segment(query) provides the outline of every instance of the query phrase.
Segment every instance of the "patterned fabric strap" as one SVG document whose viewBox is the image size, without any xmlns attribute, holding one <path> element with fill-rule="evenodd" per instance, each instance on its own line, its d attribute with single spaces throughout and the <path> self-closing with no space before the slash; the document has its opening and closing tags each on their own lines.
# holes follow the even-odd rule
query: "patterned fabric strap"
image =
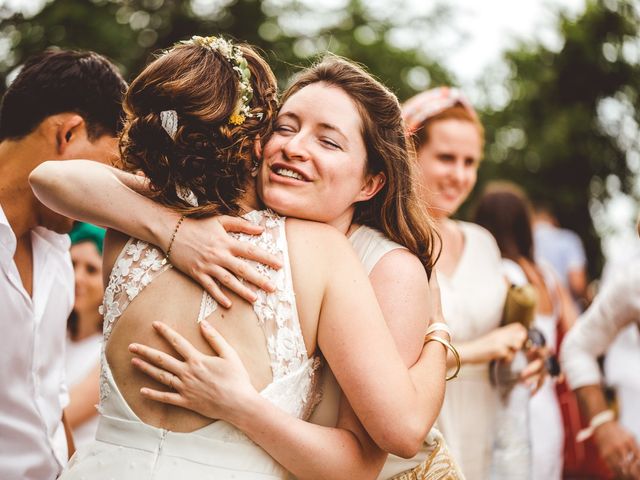
<svg viewBox="0 0 640 480">
<path fill-rule="evenodd" d="M 465 480 L 465 478 L 451 454 L 441 434 L 434 435 L 434 441 L 429 444 L 430 453 L 426 460 L 412 469 L 398 474 L 388 480 Z"/>
</svg>

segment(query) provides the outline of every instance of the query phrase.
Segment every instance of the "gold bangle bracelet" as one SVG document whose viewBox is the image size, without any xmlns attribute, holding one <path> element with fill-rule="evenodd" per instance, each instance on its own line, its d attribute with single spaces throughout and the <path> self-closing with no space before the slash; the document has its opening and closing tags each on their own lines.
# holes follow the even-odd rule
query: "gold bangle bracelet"
<svg viewBox="0 0 640 480">
<path fill-rule="evenodd" d="M 452 353 L 456 361 L 456 369 L 454 373 L 448 377 L 445 378 L 446 382 L 455 378 L 456 378 L 459 373 L 461 366 L 461 361 L 459 353 L 456 349 L 451 343 L 446 340 L 434 335 L 426 336 L 425 339 L 424 345 L 432 341 L 435 341 L 443 345 L 446 349 Z"/>
</svg>

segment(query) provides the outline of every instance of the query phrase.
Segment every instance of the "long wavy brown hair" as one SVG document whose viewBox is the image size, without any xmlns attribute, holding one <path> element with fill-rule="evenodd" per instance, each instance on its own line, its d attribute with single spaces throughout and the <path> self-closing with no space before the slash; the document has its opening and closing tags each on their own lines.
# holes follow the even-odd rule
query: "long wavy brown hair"
<svg viewBox="0 0 640 480">
<path fill-rule="evenodd" d="M 356 103 L 362 123 L 362 135 L 367 153 L 367 173 L 374 175 L 382 171 L 386 177 L 386 182 L 380 192 L 370 200 L 356 204 L 353 222 L 366 225 L 382 232 L 390 239 L 406 247 L 420 259 L 429 276 L 437 258 L 434 242 L 437 235 L 432 219 L 420 202 L 417 193 L 417 163 L 414 152 L 407 141 L 399 103 L 395 95 L 361 67 L 345 59 L 332 55 L 326 57 L 318 63 L 300 73 L 283 95 L 281 103 L 306 86 L 316 83 L 322 83 L 342 89 Z"/>
<path fill-rule="evenodd" d="M 253 92 L 249 105 L 251 114 L 240 126 L 228 123 L 241 95 L 238 75 L 232 63 L 218 51 L 202 45 L 178 44 L 149 64 L 131 84 L 124 101 L 126 119 L 120 142 L 121 155 L 124 169 L 130 171 L 141 171 L 149 178 L 151 198 L 189 216 L 204 216 L 218 214 L 238 214 L 238 203 L 252 179 L 250 173 L 253 164 L 258 161 L 254 157 L 254 141 L 269 136 L 277 109 L 277 89 L 275 77 L 266 62 L 249 45 L 237 44 L 248 64 Z M 162 126 L 160 112 L 175 109 L 178 119 L 178 129 L 173 139 Z M 197 196 L 199 206 L 194 207 L 176 195 L 179 188 L 188 188 Z"/>
<path fill-rule="evenodd" d="M 534 265 L 535 263 L 531 208 L 528 198 L 522 189 L 515 184 L 508 182 L 492 182 L 487 185 L 476 205 L 473 217 L 473 221 L 487 229 L 495 238 L 503 257 L 518 262 L 522 256 Z"/>
</svg>

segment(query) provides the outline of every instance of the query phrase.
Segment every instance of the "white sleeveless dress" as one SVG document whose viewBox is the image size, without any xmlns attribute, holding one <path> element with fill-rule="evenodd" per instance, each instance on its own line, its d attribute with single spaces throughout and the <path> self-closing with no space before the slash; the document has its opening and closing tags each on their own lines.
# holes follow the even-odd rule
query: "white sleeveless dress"
<svg viewBox="0 0 640 480">
<path fill-rule="evenodd" d="M 363 225 L 353 232 L 349 238 L 353 248 L 364 266 L 366 271 L 369 276 L 377 263 L 390 251 L 407 248 L 389 239 L 379 231 Z M 381 472 L 377 480 L 386 480 L 422 464 L 430 458 L 437 447 L 444 446 L 444 441 L 440 432 L 434 426 L 429 433 L 417 455 L 410 459 L 406 459 L 393 455 L 389 455 Z M 329 367 L 325 365 L 323 369 L 322 380 L 322 399 L 309 420 L 316 424 L 333 427 L 337 424 L 339 405 L 342 392 L 336 380 Z M 440 478 L 445 479 L 462 478 L 460 473 L 456 471 L 457 476 L 447 476 L 447 471 L 436 472 L 432 478 Z"/>
<path fill-rule="evenodd" d="M 113 378 L 103 347 L 101 356 L 100 417 L 96 440 L 73 456 L 63 474 L 61 479 L 116 480 L 231 479 L 238 480 L 287 478 L 287 472 L 270 456 L 235 427 L 223 421 L 216 421 L 193 432 L 180 433 L 144 424 L 127 404 Z M 319 363 L 317 357 L 309 358 L 300 327 L 295 300 L 285 232 L 285 219 L 269 211 L 253 211 L 243 217 L 266 228 L 260 236 L 236 235 L 240 240 L 252 243 L 284 259 L 284 266 L 279 272 L 263 265 L 253 264 L 277 286 L 274 293 L 255 290 L 259 298 L 254 305 L 254 312 L 264 333 L 274 380 L 259 393 L 284 411 L 299 418 L 306 418 L 312 409 L 316 392 L 315 381 Z M 140 292 L 171 265 L 163 261 L 163 254 L 159 249 L 140 240 L 129 239 L 116 261 L 104 297 L 104 340 L 105 347 L 116 321 Z M 203 291 L 199 320 L 204 319 L 216 309 L 216 302 Z"/>
<path fill-rule="evenodd" d="M 449 277 L 438 270 L 443 314 L 452 331 L 454 344 L 476 339 L 499 327 L 507 291 L 507 283 L 503 275 L 501 254 L 493 237 L 486 229 L 472 223 L 458 222 L 465 239 L 463 251 L 454 271 Z M 467 479 L 474 480 L 489 479 L 495 433 L 494 419 L 499 405 L 499 398 L 489 379 L 488 364 L 463 364 L 457 379 L 447 383 L 445 398 L 437 423 L 453 455 Z"/>
</svg>

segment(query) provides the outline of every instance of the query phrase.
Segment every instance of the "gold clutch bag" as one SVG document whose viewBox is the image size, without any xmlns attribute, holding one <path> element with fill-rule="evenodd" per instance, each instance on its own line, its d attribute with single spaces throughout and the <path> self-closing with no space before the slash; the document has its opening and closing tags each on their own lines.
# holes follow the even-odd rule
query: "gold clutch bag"
<svg viewBox="0 0 640 480">
<path fill-rule="evenodd" d="M 502 325 L 507 325 L 513 323 L 519 323 L 528 329 L 532 326 L 535 314 L 537 301 L 537 294 L 535 288 L 530 284 L 526 284 L 518 286 L 512 284 L 508 291 L 504 307 L 502 321 Z"/>
</svg>

